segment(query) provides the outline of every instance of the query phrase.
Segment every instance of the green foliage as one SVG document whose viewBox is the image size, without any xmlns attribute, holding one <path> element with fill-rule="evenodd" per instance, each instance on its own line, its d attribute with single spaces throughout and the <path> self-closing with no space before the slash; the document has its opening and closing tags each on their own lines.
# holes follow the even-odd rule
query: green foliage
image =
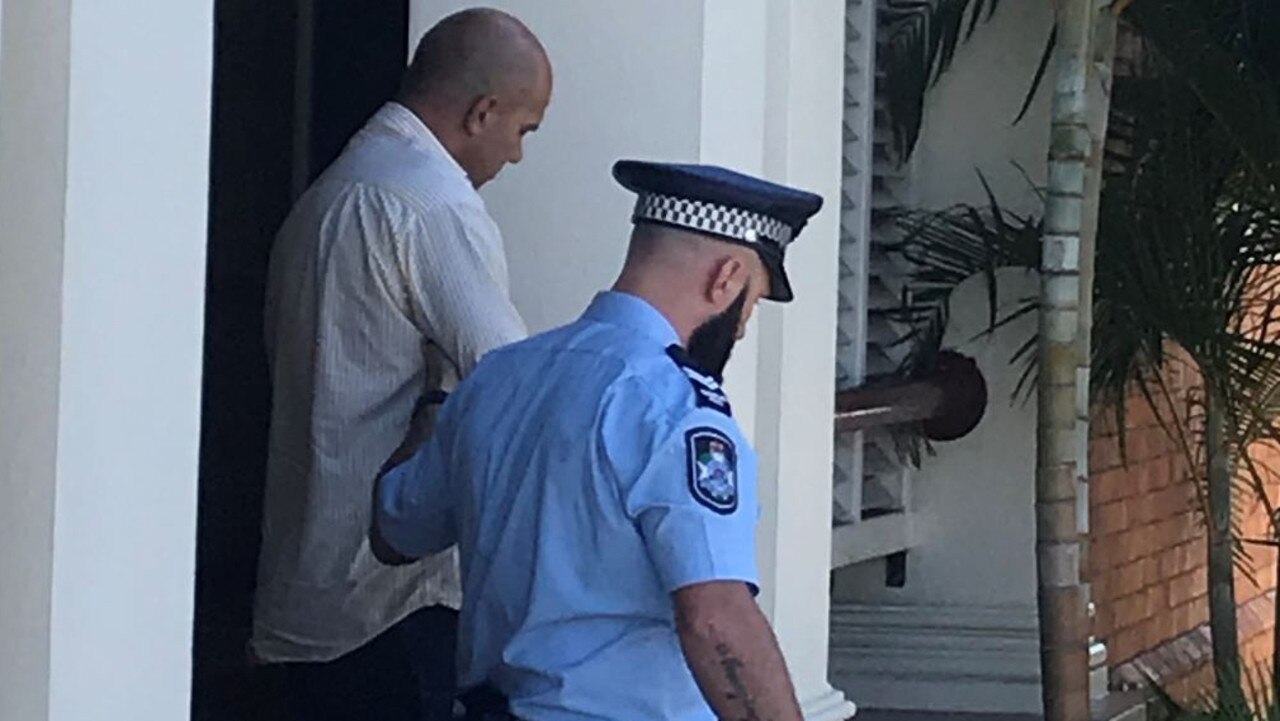
<svg viewBox="0 0 1280 721">
<path fill-rule="evenodd" d="M 1242 687 L 1245 691 L 1244 703 L 1220 703 L 1214 694 L 1206 691 L 1189 702 L 1178 702 L 1166 691 L 1155 684 L 1151 685 L 1155 697 L 1148 716 L 1151 721 L 1280 721 L 1280 705 L 1272 677 L 1265 669 L 1244 670 Z"/>
</svg>

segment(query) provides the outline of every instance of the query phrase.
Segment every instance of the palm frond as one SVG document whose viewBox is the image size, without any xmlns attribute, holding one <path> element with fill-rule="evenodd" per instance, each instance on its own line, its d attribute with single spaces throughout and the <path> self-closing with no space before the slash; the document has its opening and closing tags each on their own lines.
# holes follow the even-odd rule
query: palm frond
<svg viewBox="0 0 1280 721">
<path fill-rule="evenodd" d="M 940 349 L 950 314 L 950 297 L 956 287 L 977 274 L 984 278 L 988 303 L 988 333 L 1035 311 L 1035 302 L 1020 303 L 1001 317 L 996 272 L 1007 267 L 1031 269 L 1037 268 L 1042 225 L 1040 219 L 1011 212 L 1002 207 L 980 173 L 979 180 L 987 192 L 990 205 L 984 208 L 961 204 L 939 211 L 898 210 L 888 216 L 900 233 L 900 239 L 892 249 L 903 257 L 912 267 L 902 305 L 891 312 L 891 317 L 909 328 L 902 341 L 910 345 L 901 374 L 910 377 L 925 374 L 932 369 L 931 361 Z"/>
<path fill-rule="evenodd" d="M 981 23 L 989 20 L 1000 5 L 1000 0 L 882 0 L 880 8 L 879 49 L 880 59 L 887 81 L 883 86 L 886 92 L 888 114 L 894 138 L 896 157 L 904 162 L 910 157 L 918 141 L 923 122 L 925 96 L 930 88 L 952 66 L 958 47 L 973 36 Z"/>
<path fill-rule="evenodd" d="M 1052 29 L 1032 79 L 1031 85 L 1025 96 L 1021 107 L 1013 122 L 1014 126 L 1021 122 L 1027 115 L 1045 78 L 1057 48 L 1059 29 L 1056 24 Z"/>
<path fill-rule="evenodd" d="M 1276 4 L 1253 0 L 1227 0 L 1210 3 L 1189 3 L 1176 0 L 1146 0 L 1133 4 L 1126 16 L 1159 50 L 1162 57 L 1220 123 L 1252 172 L 1264 179 L 1272 194 L 1280 191 L 1280 90 L 1280 62 L 1275 59 L 1274 47 L 1280 40 L 1280 23 L 1262 23 L 1259 18 L 1277 18 Z"/>
</svg>

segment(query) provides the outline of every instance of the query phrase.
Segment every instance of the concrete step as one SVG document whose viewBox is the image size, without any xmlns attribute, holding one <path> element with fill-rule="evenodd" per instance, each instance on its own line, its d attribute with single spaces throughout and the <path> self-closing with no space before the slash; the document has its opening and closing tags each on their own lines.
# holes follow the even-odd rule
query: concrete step
<svg viewBox="0 0 1280 721">
<path fill-rule="evenodd" d="M 1041 716 L 1032 714 L 966 713 L 860 709 L 854 721 L 1040 721 Z M 1094 721 L 1146 721 L 1146 696 L 1141 692 L 1113 693 L 1093 704 L 1092 717 Z"/>
</svg>

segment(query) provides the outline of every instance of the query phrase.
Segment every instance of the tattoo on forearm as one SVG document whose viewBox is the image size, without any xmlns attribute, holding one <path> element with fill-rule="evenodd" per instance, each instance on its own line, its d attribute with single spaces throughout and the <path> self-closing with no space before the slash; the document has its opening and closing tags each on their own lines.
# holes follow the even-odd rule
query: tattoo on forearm
<svg viewBox="0 0 1280 721">
<path fill-rule="evenodd" d="M 740 672 L 744 665 L 743 661 L 736 656 L 728 645 L 721 643 L 716 646 L 716 651 L 720 658 L 720 664 L 732 691 L 726 695 L 727 700 L 741 703 L 743 711 L 742 721 L 762 721 L 755 706 L 755 701 L 751 696 L 741 676 Z"/>
</svg>

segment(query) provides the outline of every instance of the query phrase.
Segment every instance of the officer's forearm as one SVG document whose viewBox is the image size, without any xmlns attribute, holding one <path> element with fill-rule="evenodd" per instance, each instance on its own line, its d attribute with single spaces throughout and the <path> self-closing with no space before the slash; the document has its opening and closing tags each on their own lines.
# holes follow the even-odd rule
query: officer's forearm
<svg viewBox="0 0 1280 721">
<path fill-rule="evenodd" d="M 687 587 L 676 592 L 677 628 L 686 660 L 709 704 L 722 721 L 801 721 L 802 715 L 781 653 L 768 623 L 744 584 L 737 582 L 714 582 Z"/>
<path fill-rule="evenodd" d="M 375 481 L 370 526 L 368 536 L 371 550 L 375 558 L 384 565 L 398 566 L 413 563 L 416 559 L 401 554 L 384 539 L 379 526 L 379 515 L 380 511 L 379 492 L 382 481 L 381 474 Z"/>
</svg>

